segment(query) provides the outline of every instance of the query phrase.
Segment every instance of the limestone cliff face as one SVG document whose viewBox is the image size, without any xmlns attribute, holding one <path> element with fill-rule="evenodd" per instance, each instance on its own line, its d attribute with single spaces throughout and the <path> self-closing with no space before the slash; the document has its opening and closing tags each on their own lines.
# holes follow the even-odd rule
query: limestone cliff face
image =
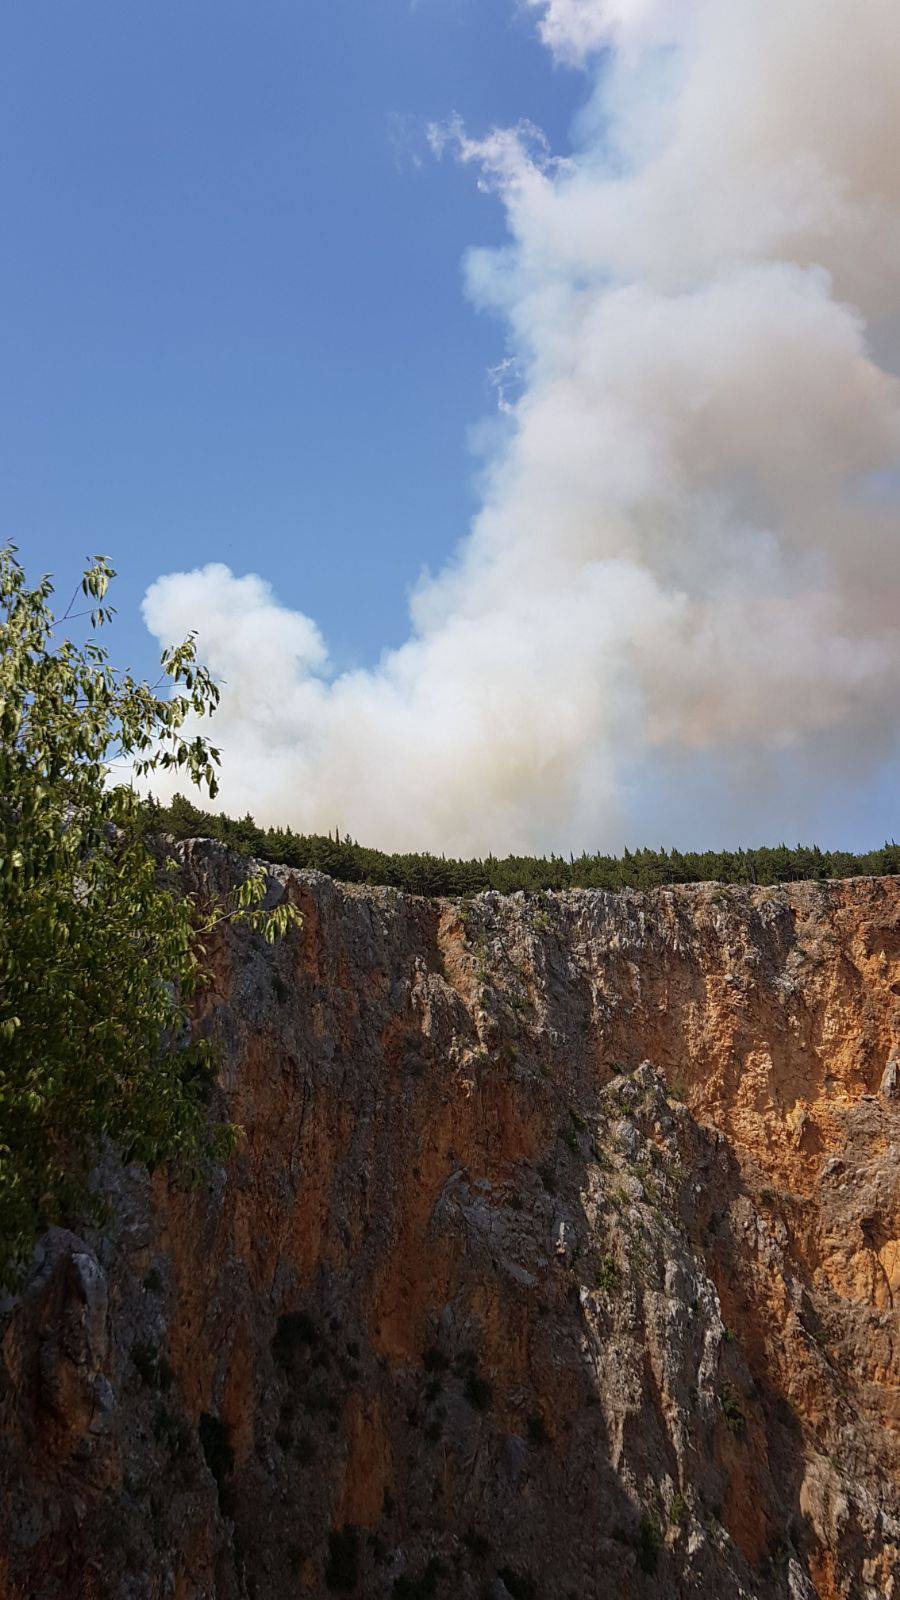
<svg viewBox="0 0 900 1600">
<path fill-rule="evenodd" d="M 106 1163 L 100 1179 L 113 1211 L 105 1229 L 47 1235 L 26 1287 L 0 1318 L 0 1596 L 5 1600 L 260 1600 L 337 1595 L 529 1600 L 741 1596 L 758 1600 L 900 1600 L 900 920 L 898 879 L 754 890 L 701 887 L 616 896 L 593 892 L 433 903 L 273 868 L 271 896 L 287 894 L 304 910 L 304 927 L 273 949 L 241 929 L 224 934 L 198 1024 L 222 1039 L 221 1108 L 247 1131 L 238 1154 L 195 1189 Z M 243 869 L 217 846 L 183 846 L 188 877 L 215 890 Z"/>
</svg>

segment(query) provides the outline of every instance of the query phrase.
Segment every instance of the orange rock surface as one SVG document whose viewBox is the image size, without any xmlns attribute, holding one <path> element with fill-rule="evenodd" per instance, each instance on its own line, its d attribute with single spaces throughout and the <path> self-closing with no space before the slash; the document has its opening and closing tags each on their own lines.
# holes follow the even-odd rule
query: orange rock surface
<svg viewBox="0 0 900 1600">
<path fill-rule="evenodd" d="M 225 932 L 196 1025 L 221 1041 L 218 1109 L 246 1130 L 236 1156 L 196 1187 L 103 1160 L 97 1178 L 111 1206 L 107 1225 L 47 1234 L 22 1293 L 0 1307 L 0 1600 L 266 1600 L 331 1594 L 508 1600 L 599 1600 L 649 1596 L 806 1600 L 900 1600 L 900 883 L 887 879 L 749 890 L 711 885 L 615 895 L 595 891 L 431 902 L 272 868 L 272 896 L 288 894 L 304 913 L 303 929 L 274 948 L 242 929 Z M 216 846 L 183 846 L 189 879 L 215 890 L 244 868 Z"/>
</svg>

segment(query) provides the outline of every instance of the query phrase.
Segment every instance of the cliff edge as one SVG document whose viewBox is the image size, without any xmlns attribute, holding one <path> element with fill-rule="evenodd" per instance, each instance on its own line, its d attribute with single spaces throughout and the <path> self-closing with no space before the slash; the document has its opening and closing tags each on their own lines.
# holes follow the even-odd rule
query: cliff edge
<svg viewBox="0 0 900 1600">
<path fill-rule="evenodd" d="M 246 1129 L 236 1156 L 195 1186 L 104 1159 L 96 1180 L 109 1214 L 102 1226 L 46 1234 L 22 1292 L 0 1305 L 0 1598 L 7 1600 L 263 1600 L 336 1595 L 432 1600 L 900 1599 L 900 879 L 750 889 L 710 885 L 613 894 L 593 891 L 433 902 L 271 867 L 270 898 L 288 895 L 304 912 L 303 927 L 273 948 L 241 927 L 222 930 L 196 1024 L 223 1044 L 217 1109 Z M 180 846 L 188 882 L 211 892 L 231 884 L 246 864 L 208 841 Z"/>
</svg>

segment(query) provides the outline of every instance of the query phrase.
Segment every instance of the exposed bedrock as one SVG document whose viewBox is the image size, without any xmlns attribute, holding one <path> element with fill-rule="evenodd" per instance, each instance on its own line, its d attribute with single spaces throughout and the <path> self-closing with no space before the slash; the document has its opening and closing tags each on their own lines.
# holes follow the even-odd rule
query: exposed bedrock
<svg viewBox="0 0 900 1600">
<path fill-rule="evenodd" d="M 22 1293 L 0 1307 L 0 1595 L 5 1600 L 270 1600 L 331 1594 L 433 1600 L 597 1600 L 684 1596 L 798 1600 L 900 1600 L 900 879 L 762 889 L 698 887 L 613 895 L 595 891 L 432 902 L 274 868 L 269 891 L 302 907 L 304 926 L 273 948 L 241 928 L 223 932 L 197 1024 L 223 1041 L 218 1108 L 246 1130 L 236 1156 L 196 1187 L 105 1161 L 97 1178 L 111 1209 L 105 1226 L 45 1235 Z M 245 868 L 216 845 L 183 845 L 188 881 L 213 892 Z"/>
</svg>

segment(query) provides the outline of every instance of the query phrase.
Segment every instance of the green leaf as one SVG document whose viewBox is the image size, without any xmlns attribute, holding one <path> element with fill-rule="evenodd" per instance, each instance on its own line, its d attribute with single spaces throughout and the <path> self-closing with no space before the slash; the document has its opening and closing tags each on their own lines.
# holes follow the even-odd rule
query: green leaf
<svg viewBox="0 0 900 1600">
<path fill-rule="evenodd" d="M 219 1145 L 204 1099 L 212 1053 L 201 1041 L 181 1049 L 189 999 L 208 979 L 208 956 L 200 941 L 203 927 L 260 914 L 260 930 L 280 929 L 255 910 L 266 889 L 264 873 L 249 874 L 243 903 L 200 908 L 180 891 L 174 863 L 161 864 L 146 832 L 147 814 L 130 788 L 130 772 L 146 777 L 162 767 L 185 769 L 196 783 L 209 783 L 218 755 L 196 729 L 219 701 L 216 686 L 197 660 L 194 636 L 162 654 L 175 699 L 159 699 L 149 685 L 113 669 L 100 644 L 55 639 L 49 578 L 30 588 L 13 546 L 0 547 L 0 1020 L 3 1143 L 0 1147 L 0 1278 L 9 1278 L 45 1222 L 70 1215 L 84 1193 L 99 1137 L 108 1135 L 150 1163 L 176 1159 L 187 1169 L 197 1168 Z M 97 601 L 89 619 L 95 628 L 109 624 L 114 609 L 103 602 L 115 573 L 106 557 L 94 557 L 82 577 L 81 592 Z M 129 783 L 117 784 L 113 758 L 129 776 Z"/>
</svg>

